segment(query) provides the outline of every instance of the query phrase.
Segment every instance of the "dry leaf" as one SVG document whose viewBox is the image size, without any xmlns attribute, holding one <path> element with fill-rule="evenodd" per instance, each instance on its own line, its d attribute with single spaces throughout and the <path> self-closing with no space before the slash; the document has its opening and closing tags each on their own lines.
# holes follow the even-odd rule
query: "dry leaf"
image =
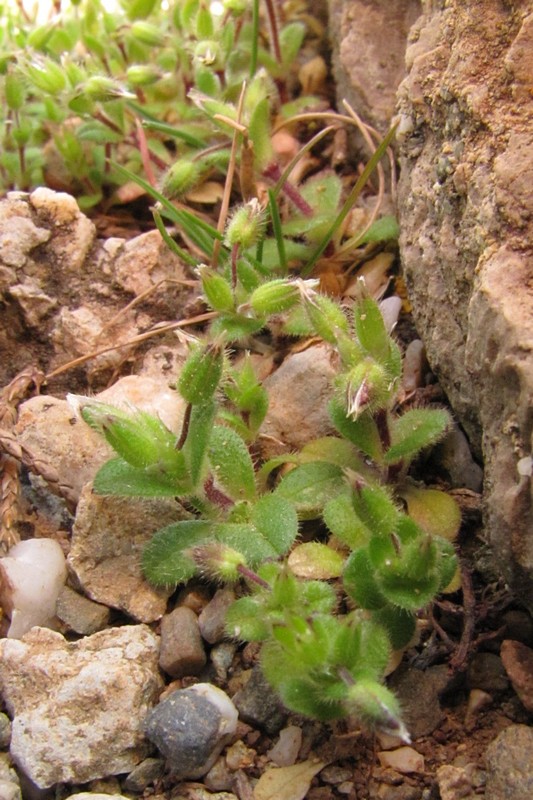
<svg viewBox="0 0 533 800">
<path fill-rule="evenodd" d="M 224 191 L 223 185 L 215 181 L 206 181 L 199 186 L 191 191 L 187 192 L 186 197 L 188 201 L 204 204 L 214 204 L 222 199 Z"/>
<path fill-rule="evenodd" d="M 309 790 L 312 778 L 326 766 L 325 762 L 308 760 L 291 766 L 269 769 L 261 776 L 254 789 L 254 800 L 303 800 Z"/>
</svg>

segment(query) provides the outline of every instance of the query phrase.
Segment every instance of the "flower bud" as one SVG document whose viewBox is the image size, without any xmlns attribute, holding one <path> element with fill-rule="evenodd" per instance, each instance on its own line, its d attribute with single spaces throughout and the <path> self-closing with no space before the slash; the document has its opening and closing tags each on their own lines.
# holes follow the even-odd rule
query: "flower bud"
<svg viewBox="0 0 533 800">
<path fill-rule="evenodd" d="M 346 393 L 347 415 L 355 419 L 364 411 L 368 410 L 372 411 L 387 404 L 391 388 L 391 382 L 386 369 L 372 359 L 367 358 L 350 370 L 347 377 Z"/>
<path fill-rule="evenodd" d="M 212 541 L 186 550 L 184 554 L 188 556 L 193 560 L 201 574 L 208 578 L 219 580 L 225 583 L 234 583 L 240 579 L 239 567 L 246 566 L 246 561 L 243 555 L 239 552 L 228 546 L 216 541 Z"/>
<path fill-rule="evenodd" d="M 205 265 L 201 265 L 197 270 L 202 282 L 202 287 L 205 298 L 213 310 L 221 312 L 227 312 L 234 310 L 234 299 L 231 287 L 227 280 L 219 274 Z"/>
<path fill-rule="evenodd" d="M 348 688 L 348 707 L 354 713 L 367 725 L 381 732 L 392 735 L 409 744 L 411 740 L 408 732 L 401 718 L 399 704 L 392 692 L 378 682 L 367 679 L 361 679 Z"/>
<path fill-rule="evenodd" d="M 127 69 L 126 76 L 128 83 L 134 87 L 148 86 L 158 81 L 161 76 L 160 72 L 156 66 L 152 65 L 132 65 Z"/>
<path fill-rule="evenodd" d="M 206 40 L 202 40 L 196 46 L 194 52 L 194 60 L 199 63 L 207 67 L 215 65 L 220 67 L 220 65 L 216 63 L 220 55 L 220 46 L 216 41 Z"/>
<path fill-rule="evenodd" d="M 56 95 L 65 90 L 66 84 L 66 77 L 62 68 L 59 64 L 50 59 L 37 59 L 26 66 L 26 73 L 30 81 L 37 89 L 50 94 Z"/>
<path fill-rule="evenodd" d="M 165 32 L 163 31 L 157 26 L 144 20 L 136 20 L 131 27 L 131 35 L 142 44 L 153 47 L 161 46 L 164 44 L 166 37 Z"/>
<path fill-rule="evenodd" d="M 332 344 L 336 344 L 337 338 L 337 331 L 347 331 L 348 326 L 346 317 L 339 305 L 329 298 L 323 295 L 316 294 L 308 300 L 305 307 L 306 313 L 316 332 L 323 339 Z"/>
<path fill-rule="evenodd" d="M 200 176 L 200 168 L 198 164 L 187 159 L 180 159 L 171 166 L 164 175 L 161 184 L 161 193 L 166 197 L 172 199 L 181 197 L 196 185 Z"/>
<path fill-rule="evenodd" d="M 196 346 L 192 351 L 183 366 L 178 382 L 178 390 L 187 403 L 194 405 L 200 405 L 205 403 L 213 397 L 222 376 L 224 359 L 224 351 L 220 341 L 215 341 L 205 346 Z"/>
<path fill-rule="evenodd" d="M 299 287 L 290 281 L 282 279 L 279 279 L 266 282 L 253 291 L 248 302 L 257 316 L 268 316 L 272 314 L 282 313 L 292 307 L 298 302 L 300 296 Z"/>
<path fill-rule="evenodd" d="M 112 100 L 118 97 L 134 97 L 134 95 L 130 95 L 121 87 L 119 83 L 106 76 L 95 75 L 88 78 L 83 84 L 81 88 L 83 93 L 90 99 L 99 102 L 104 102 Z"/>
<path fill-rule="evenodd" d="M 225 240 L 228 245 L 239 245 L 241 248 L 246 249 L 256 244 L 263 232 L 265 225 L 265 217 L 263 211 L 257 198 L 254 198 L 247 203 L 236 210 L 233 214 L 227 226 Z"/>
</svg>

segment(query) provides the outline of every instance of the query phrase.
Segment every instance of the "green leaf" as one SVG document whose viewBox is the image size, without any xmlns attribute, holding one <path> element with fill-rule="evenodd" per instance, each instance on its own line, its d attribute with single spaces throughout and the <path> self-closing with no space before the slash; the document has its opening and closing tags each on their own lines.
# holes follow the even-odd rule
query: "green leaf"
<svg viewBox="0 0 533 800">
<path fill-rule="evenodd" d="M 363 453 L 371 458 L 378 464 L 382 462 L 383 454 L 381 441 L 378 429 L 374 419 L 370 413 L 362 413 L 355 420 L 347 416 L 344 404 L 337 398 L 333 398 L 328 405 L 329 414 L 335 428 L 340 434 L 358 447 Z"/>
<path fill-rule="evenodd" d="M 282 55 L 282 61 L 284 66 L 291 65 L 296 57 L 302 45 L 306 30 L 305 25 L 300 22 L 293 22 L 283 27 L 279 35 L 280 50 Z"/>
<path fill-rule="evenodd" d="M 328 501 L 324 508 L 323 515 L 324 522 L 332 533 L 342 542 L 347 545 L 352 549 L 356 549 L 366 544 L 369 540 L 371 533 L 368 528 L 357 515 L 354 508 L 352 500 L 352 491 L 340 493 L 335 497 Z"/>
<path fill-rule="evenodd" d="M 262 496 L 253 507 L 252 520 L 260 534 L 266 538 L 279 556 L 284 555 L 292 545 L 298 534 L 298 520 L 296 512 L 292 504 L 275 493 Z"/>
<path fill-rule="evenodd" d="M 295 468 L 286 475 L 275 490 L 275 494 L 284 498 L 293 504 L 301 519 L 312 519 L 318 517 L 327 501 L 337 494 L 345 487 L 344 475 L 341 467 L 325 462 L 315 461 Z"/>
<path fill-rule="evenodd" d="M 256 494 L 254 468 L 251 457 L 245 442 L 235 431 L 227 427 L 215 426 L 212 431 L 208 449 L 208 457 L 216 479 L 234 500 L 253 500 Z"/>
<path fill-rule="evenodd" d="M 457 536 L 461 523 L 461 511 L 453 497 L 440 490 L 417 487 L 413 484 L 407 484 L 398 489 L 398 494 L 406 501 L 409 516 L 426 532 L 453 541 Z"/>
<path fill-rule="evenodd" d="M 423 449 L 437 442 L 446 432 L 451 424 L 451 417 L 445 409 L 423 409 L 419 408 L 407 411 L 400 417 L 391 422 L 391 435 L 392 445 L 385 454 L 385 463 L 392 464 L 401 461 L 409 461 Z"/>
<path fill-rule="evenodd" d="M 208 445 L 213 428 L 213 424 L 216 412 L 216 404 L 214 400 L 192 408 L 187 437 L 183 449 L 189 472 L 192 485 L 197 488 L 204 476 Z"/>
<path fill-rule="evenodd" d="M 390 656 L 391 648 L 389 638 L 382 627 L 367 619 L 361 620 L 352 616 L 341 625 L 335 642 L 334 657 L 335 661 L 349 670 L 354 678 L 359 679 L 364 676 L 379 679 L 385 672 Z"/>
<path fill-rule="evenodd" d="M 314 461 L 325 461 L 343 468 L 348 468 L 355 470 L 364 469 L 364 465 L 356 450 L 350 442 L 333 436 L 329 436 L 316 439 L 309 442 L 302 448 L 299 459 L 301 463 L 306 463 Z"/>
<path fill-rule="evenodd" d="M 343 577 L 343 583 L 346 593 L 363 609 L 376 610 L 385 606 L 387 601 L 380 589 L 375 577 L 376 571 L 365 549 L 362 548 L 352 553 L 345 565 Z"/>
<path fill-rule="evenodd" d="M 359 245 L 376 242 L 394 240 L 398 239 L 400 231 L 399 225 L 395 216 L 390 215 L 386 215 L 375 221 L 364 235 L 358 241 Z"/>
<path fill-rule="evenodd" d="M 320 542 L 306 542 L 296 546 L 291 552 L 287 562 L 290 569 L 297 577 L 306 579 L 327 580 L 338 577 L 342 574 L 343 566 L 343 557 L 331 547 Z"/>
<path fill-rule="evenodd" d="M 250 117 L 248 128 L 248 135 L 253 144 L 254 161 L 255 167 L 259 170 L 265 168 L 272 158 L 270 103 L 266 97 L 257 104 Z"/>
<path fill-rule="evenodd" d="M 94 479 L 93 490 L 96 494 L 109 495 L 157 497 L 188 495 L 192 489 L 188 481 L 180 481 L 170 478 L 167 474 L 134 467 L 120 458 L 115 458 L 105 463 L 98 471 Z"/>
<path fill-rule="evenodd" d="M 386 629 L 392 648 L 396 650 L 403 648 L 409 643 L 415 633 L 416 625 L 416 616 L 412 613 L 404 609 L 391 606 L 387 606 L 372 613 L 372 620 Z"/>
<path fill-rule="evenodd" d="M 388 536 L 396 530 L 400 516 L 400 512 L 386 487 L 382 485 L 369 483 L 353 491 L 353 502 L 356 513 L 374 535 L 383 536 Z"/>
<path fill-rule="evenodd" d="M 82 124 L 77 128 L 76 135 L 80 141 L 89 141 L 99 144 L 116 143 L 124 141 L 124 134 L 113 130 L 108 126 L 96 120 L 91 120 Z"/>
<path fill-rule="evenodd" d="M 193 560 L 183 552 L 211 538 L 212 530 L 212 523 L 202 520 L 185 520 L 166 527 L 158 531 L 144 550 L 142 558 L 142 565 L 143 571 L 149 581 L 156 585 L 164 585 L 169 586 L 184 582 L 193 576 L 196 572 L 196 567 Z"/>
<path fill-rule="evenodd" d="M 370 297 L 364 297 L 356 302 L 354 309 L 354 320 L 356 333 L 359 341 L 363 348 L 374 358 L 379 362 L 384 363 L 389 356 L 390 346 L 390 338 L 387 332 L 381 312 L 376 302 Z"/>
<path fill-rule="evenodd" d="M 262 609 L 261 604 L 256 598 L 248 597 L 242 597 L 235 601 L 226 612 L 225 621 L 225 629 L 228 635 L 234 638 L 250 642 L 253 641 L 263 641 L 269 636 L 269 628 L 262 615 Z"/>
<path fill-rule="evenodd" d="M 222 522 L 213 523 L 213 530 L 215 537 L 218 541 L 227 545 L 242 554 L 249 565 L 253 568 L 264 561 L 270 559 L 278 558 L 278 553 L 267 537 L 263 536 L 253 524 Z"/>
</svg>

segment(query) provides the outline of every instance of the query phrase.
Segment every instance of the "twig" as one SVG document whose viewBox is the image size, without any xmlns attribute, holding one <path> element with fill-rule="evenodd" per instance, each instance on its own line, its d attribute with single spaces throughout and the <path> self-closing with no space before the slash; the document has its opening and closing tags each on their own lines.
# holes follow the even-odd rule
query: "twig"
<svg viewBox="0 0 533 800">
<path fill-rule="evenodd" d="M 463 596 L 464 617 L 463 628 L 460 641 L 456 651 L 450 660 L 450 667 L 454 674 L 466 670 L 468 657 L 472 647 L 476 618 L 475 614 L 476 604 L 475 596 L 472 581 L 471 572 L 463 561 L 460 565 Z"/>
</svg>

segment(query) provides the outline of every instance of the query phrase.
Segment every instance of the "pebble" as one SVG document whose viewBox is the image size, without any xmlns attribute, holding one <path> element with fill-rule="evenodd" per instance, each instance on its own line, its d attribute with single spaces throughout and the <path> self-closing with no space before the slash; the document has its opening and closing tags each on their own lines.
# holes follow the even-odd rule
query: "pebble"
<svg viewBox="0 0 533 800">
<path fill-rule="evenodd" d="M 287 715 L 285 710 L 281 704 L 277 695 L 263 675 L 260 668 L 256 666 L 252 671 L 250 678 L 244 687 L 238 691 L 232 699 L 242 719 L 251 725 L 259 727 L 271 735 L 278 733 L 285 721 Z"/>
<path fill-rule="evenodd" d="M 320 774 L 320 777 L 323 782 L 328 784 L 337 785 L 350 780 L 353 775 L 353 770 L 335 765 L 331 765 L 323 769 Z"/>
<path fill-rule="evenodd" d="M 61 590 L 58 597 L 56 607 L 56 615 L 70 630 L 81 635 L 90 635 L 108 626 L 110 616 L 110 612 L 108 607 L 93 601 L 81 595 L 68 586 L 65 585 Z"/>
<path fill-rule="evenodd" d="M 248 747 L 240 740 L 238 740 L 227 749 L 226 756 L 226 764 L 231 771 L 244 770 L 250 767 L 255 763 L 256 751 Z"/>
<path fill-rule="evenodd" d="M 189 607 L 178 607 L 170 613 L 163 616 L 161 623 L 161 640 L 159 662 L 161 669 L 168 674 L 175 678 L 199 674 L 206 663 L 206 655 L 199 628 L 198 617 Z"/>
<path fill-rule="evenodd" d="M 502 660 L 498 655 L 486 652 L 478 652 L 472 659 L 467 671 L 467 684 L 470 689 L 480 689 L 489 693 L 493 692 L 504 691 L 509 688 L 509 683 Z"/>
<path fill-rule="evenodd" d="M 530 800 L 533 796 L 533 728 L 523 725 L 511 725 L 500 733 L 487 749 L 485 757 L 487 768 L 487 779 L 485 793 L 485 800 Z"/>
<path fill-rule="evenodd" d="M 145 718 L 143 725 L 144 732 L 166 759 L 169 769 L 174 773 L 184 777 L 197 778 L 206 774 L 214 763 L 227 741 L 235 733 L 238 717 L 237 710 L 227 695 L 221 690 L 209 684 L 196 684 L 190 688 L 174 692 L 153 709 Z"/>
<path fill-rule="evenodd" d="M 215 670 L 217 681 L 224 682 L 227 678 L 228 671 L 232 664 L 237 648 L 236 642 L 222 642 L 212 647 L 210 654 L 210 660 Z"/>
<path fill-rule="evenodd" d="M 0 749 L 7 749 L 9 746 L 11 738 L 11 722 L 8 716 L 4 713 L 0 713 Z"/>
<path fill-rule="evenodd" d="M 278 741 L 267 753 L 268 757 L 278 766 L 291 766 L 296 762 L 302 743 L 302 729 L 294 724 L 280 730 Z M 322 778 L 324 773 L 328 768 L 322 771 Z"/>
<path fill-rule="evenodd" d="M 226 613 L 228 609 L 235 601 L 235 594 L 231 588 L 222 588 L 217 591 L 212 599 L 205 607 L 200 614 L 198 621 L 200 632 L 204 640 L 211 644 L 215 644 L 221 641 L 225 636 L 225 623 Z"/>
<path fill-rule="evenodd" d="M 479 712 L 491 704 L 493 700 L 492 695 L 480 689 L 472 689 L 469 694 L 468 699 L 464 723 L 466 729 L 470 730 L 475 726 L 479 716 Z"/>
<path fill-rule="evenodd" d="M 533 712 L 533 650 L 520 642 L 509 640 L 503 640 L 501 647 L 501 656 L 504 667 L 516 692 L 525 708 L 530 712 Z"/>
<path fill-rule="evenodd" d="M 219 757 L 203 779 L 203 781 L 207 789 L 214 791 L 224 791 L 233 789 L 234 775 L 227 766 L 225 758 Z"/>
<path fill-rule="evenodd" d="M 466 488 L 476 492 L 481 492 L 483 484 L 483 470 L 473 459 L 469 443 L 465 435 L 456 424 L 452 429 L 437 446 L 432 456 L 445 471 L 451 488 Z"/>
<path fill-rule="evenodd" d="M 0 800 L 21 800 L 22 796 L 20 786 L 14 782 L 8 781 L 0 780 Z"/>
<path fill-rule="evenodd" d="M 164 760 L 155 758 L 147 758 L 137 765 L 128 775 L 123 782 L 123 786 L 124 790 L 138 793 L 142 793 L 150 785 L 159 779 L 164 774 Z"/>
<path fill-rule="evenodd" d="M 443 765 L 437 769 L 436 776 L 441 800 L 460 800 L 471 795 L 473 788 L 467 772 L 464 768 L 450 765 Z"/>
<path fill-rule="evenodd" d="M 398 772 L 407 774 L 415 772 L 424 772 L 424 757 L 411 747 L 405 746 L 392 750 L 378 752 L 378 758 L 382 766 L 392 768 Z"/>
</svg>

